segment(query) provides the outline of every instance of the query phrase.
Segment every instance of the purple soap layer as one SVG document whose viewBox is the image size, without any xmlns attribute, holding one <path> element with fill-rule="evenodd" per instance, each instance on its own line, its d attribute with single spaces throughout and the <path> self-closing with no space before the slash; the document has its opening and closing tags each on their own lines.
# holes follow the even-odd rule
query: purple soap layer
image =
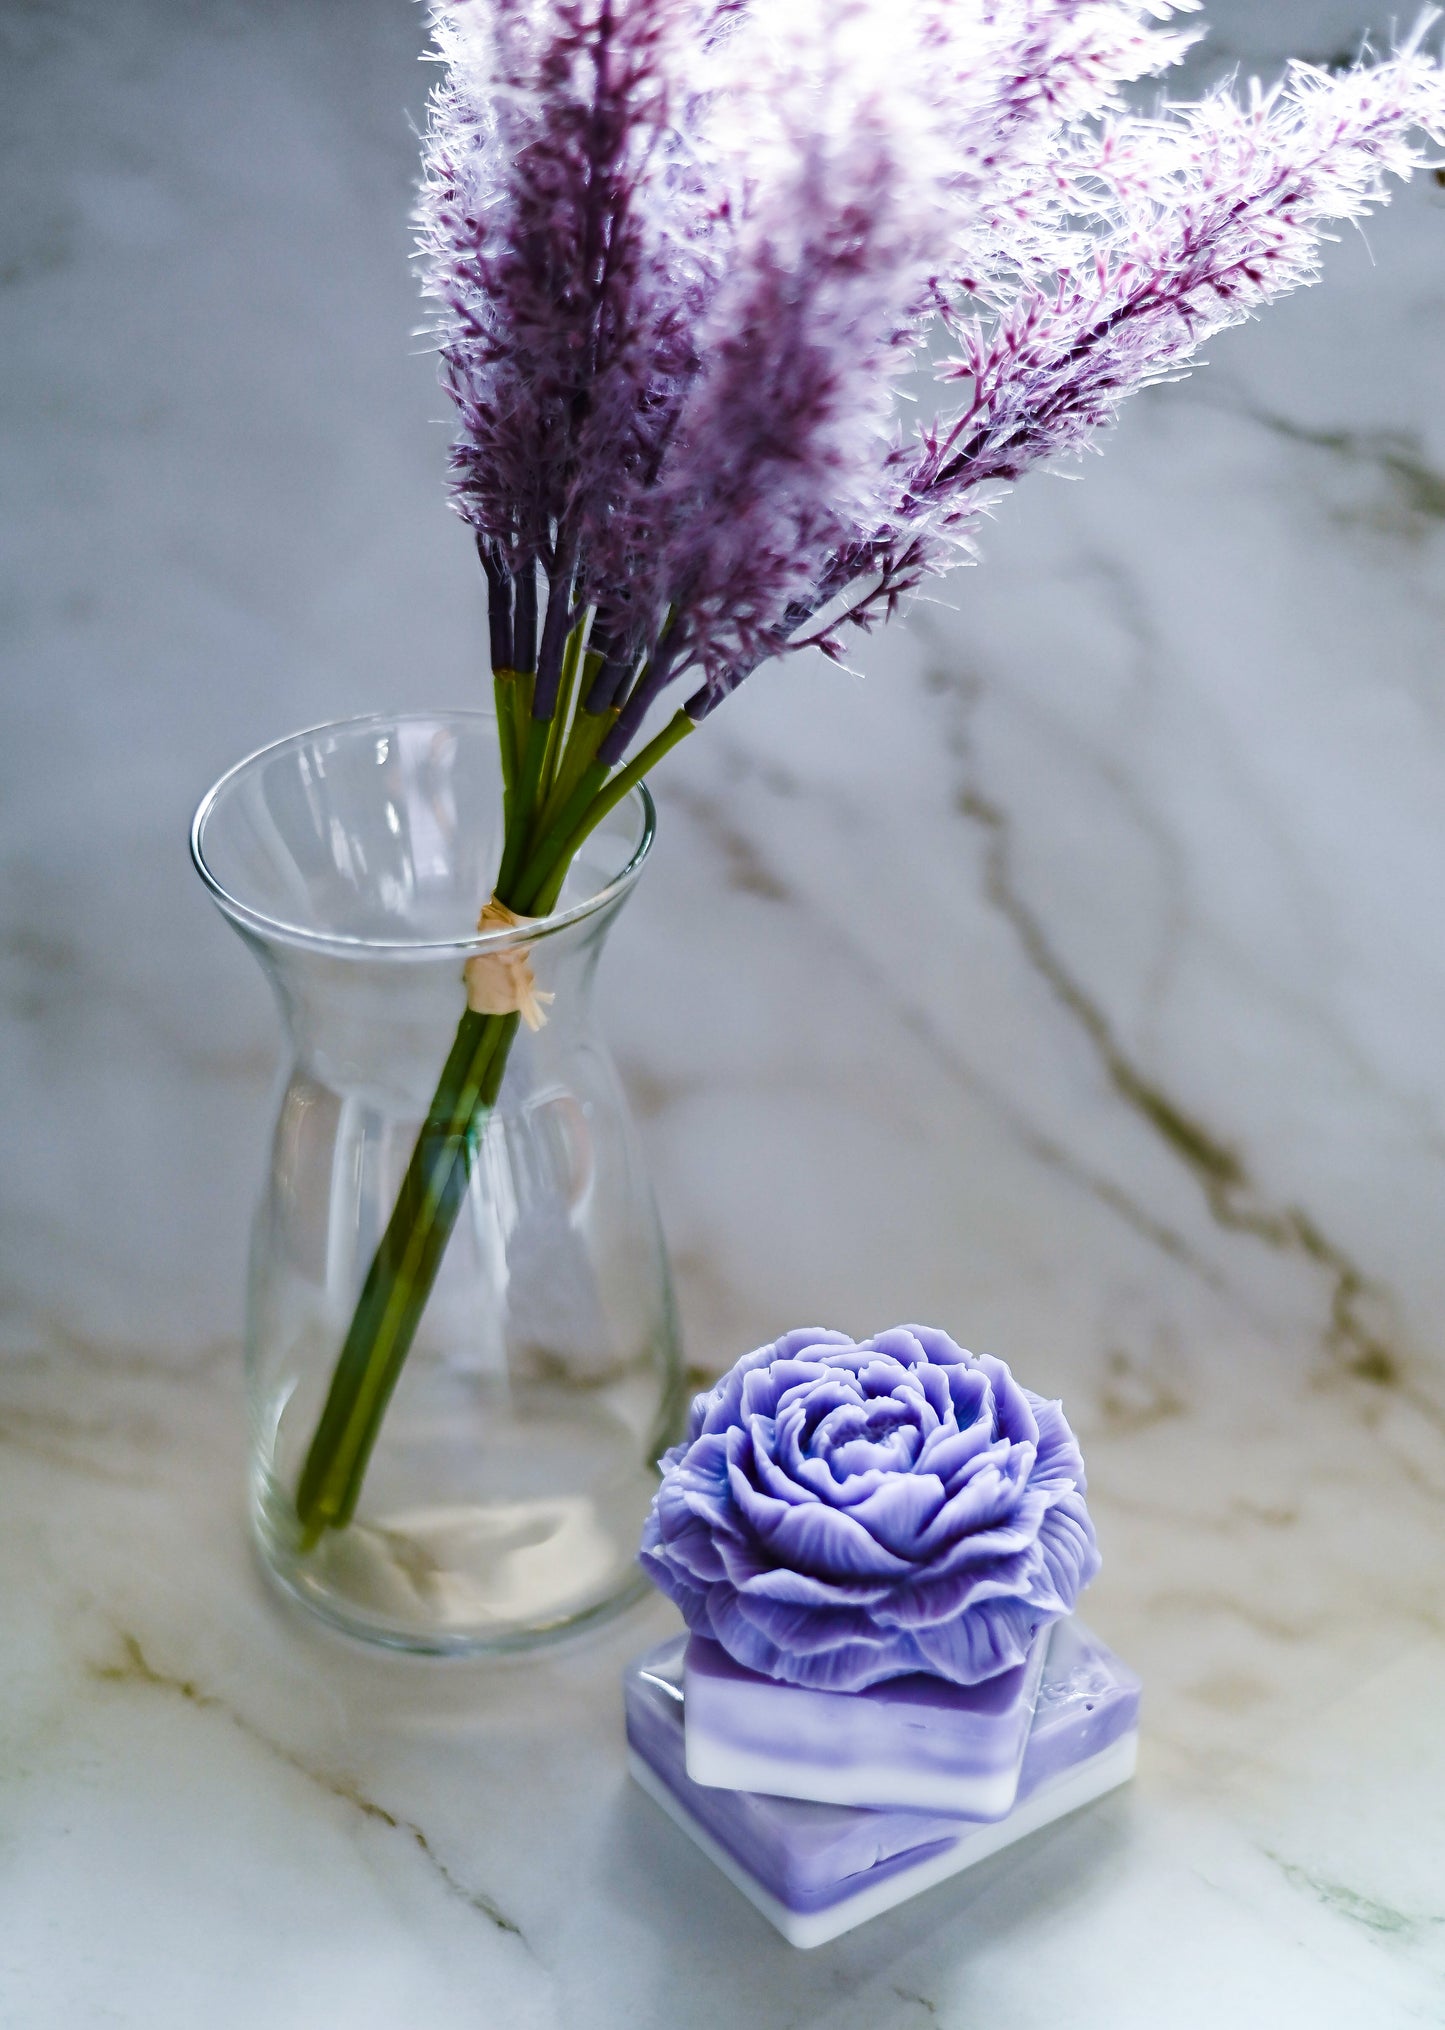
<svg viewBox="0 0 1445 2030">
<path fill-rule="evenodd" d="M 1024 1663 L 972 1686 L 912 1673 L 851 1694 L 781 1683 L 745 1669 L 715 1642 L 692 1635 L 684 1661 L 686 1769 L 693 1783 L 853 1807 L 899 1808 L 978 1820 L 1000 1820 L 1014 1804 L 1050 1632 L 1043 1632 Z"/>
<path fill-rule="evenodd" d="M 688 1814 L 735 1862 L 790 1912 L 819 1912 L 977 1835 L 979 1829 L 942 1814 L 900 1810 L 873 1810 L 707 1787 L 694 1783 L 687 1774 L 684 1741 L 683 1657 L 688 1638 L 679 1636 L 636 1662 L 623 1677 L 629 1744 Z M 1137 1721 L 1140 1681 L 1091 1634 L 1070 1619 L 1055 1626 L 1019 1779 L 1018 1804 L 1133 1731 Z"/>
</svg>

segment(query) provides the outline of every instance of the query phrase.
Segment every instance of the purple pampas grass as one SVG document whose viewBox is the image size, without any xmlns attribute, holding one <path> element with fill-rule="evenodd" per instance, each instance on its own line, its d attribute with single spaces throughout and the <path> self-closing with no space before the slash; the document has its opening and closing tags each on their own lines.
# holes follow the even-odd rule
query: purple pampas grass
<svg viewBox="0 0 1445 2030">
<path fill-rule="evenodd" d="M 423 268 L 446 385 L 461 419 L 452 459 L 454 500 L 505 570 L 542 569 L 550 610 L 530 713 L 551 719 L 566 635 L 593 608 L 605 621 L 609 675 L 592 702 L 617 711 L 598 746 L 608 764 L 620 763 L 660 693 L 692 670 L 703 684 L 686 709 L 697 719 L 771 654 L 816 642 L 837 654 L 845 621 L 869 625 L 926 575 L 969 553 L 981 510 L 1032 465 L 1083 450 L 1132 389 L 1180 370 L 1203 338 L 1290 286 L 1313 279 L 1322 229 L 1383 199 L 1385 179 L 1420 160 L 1412 135 L 1445 133 L 1442 75 L 1418 31 L 1394 58 L 1336 75 L 1297 65 L 1276 90 L 1131 116 L 1122 89 L 1173 64 L 1192 38 L 1172 24 L 1194 0 L 768 0 L 447 0 L 435 13 L 444 78 L 433 100 L 420 219 Z M 894 390 L 925 364 L 940 328 L 956 341 L 941 378 L 968 389 L 963 407 L 908 431 Z"/>
<path fill-rule="evenodd" d="M 1173 65 L 1191 38 L 1177 24 L 1197 0 L 435 0 L 435 53 L 443 72 L 432 99 L 418 217 L 420 267 L 444 384 L 457 409 L 451 488 L 484 567 L 507 822 L 494 899 L 514 916 L 546 916 L 588 831 L 753 670 L 772 656 L 813 644 L 839 656 L 847 628 L 884 620 L 923 578 L 971 555 L 981 513 L 1027 470 L 1086 450 L 1133 390 L 1184 371 L 1204 338 L 1315 275 L 1330 223 L 1359 217 L 1423 160 L 1418 137 L 1445 142 L 1445 81 L 1422 24 L 1392 57 L 1334 74 L 1296 63 L 1279 86 L 1138 115 L 1124 89 Z M 358 1305 L 296 1497 L 304 1541 L 349 1521 L 378 1427 L 460 1202 L 446 1170 L 497 1093 L 518 1017 L 466 1012 L 432 1108 L 446 1132 L 422 1141 Z M 932 374 L 943 386 L 940 412 L 910 422 L 898 390 Z M 656 703 L 680 684 L 687 702 L 644 740 Z"/>
</svg>

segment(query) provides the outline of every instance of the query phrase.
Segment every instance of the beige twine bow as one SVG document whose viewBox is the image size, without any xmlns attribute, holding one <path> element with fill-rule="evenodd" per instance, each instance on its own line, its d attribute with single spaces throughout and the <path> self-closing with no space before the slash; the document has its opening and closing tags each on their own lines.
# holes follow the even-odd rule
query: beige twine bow
<svg viewBox="0 0 1445 2030">
<path fill-rule="evenodd" d="M 547 1020 L 545 1009 L 555 998 L 552 993 L 537 989 L 530 956 L 532 946 L 521 944 L 494 951 L 476 953 L 466 962 L 463 970 L 469 1009 L 479 1014 L 500 1016 L 518 1014 L 532 1032 L 539 1030 Z M 519 928 L 537 920 L 519 915 L 493 896 L 482 909 L 476 926 L 479 932 Z"/>
</svg>

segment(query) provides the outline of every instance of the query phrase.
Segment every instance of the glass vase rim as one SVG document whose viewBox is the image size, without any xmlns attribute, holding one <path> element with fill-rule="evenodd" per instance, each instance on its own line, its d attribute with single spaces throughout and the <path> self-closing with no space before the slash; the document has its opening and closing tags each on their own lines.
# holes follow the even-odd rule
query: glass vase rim
<svg viewBox="0 0 1445 2030">
<path fill-rule="evenodd" d="M 191 821 L 189 836 L 190 859 L 210 896 L 230 922 L 269 941 L 336 956 L 379 959 L 447 959 L 535 943 L 590 919 L 631 892 L 656 835 L 656 805 L 645 782 L 634 784 L 617 808 L 632 807 L 640 820 L 635 843 L 624 865 L 597 890 L 570 905 L 512 927 L 448 938 L 416 937 L 377 938 L 316 929 L 287 921 L 243 901 L 226 887 L 205 856 L 204 830 L 225 792 L 247 773 L 286 750 L 326 734 L 363 734 L 369 728 L 421 723 L 467 722 L 496 727 L 496 713 L 481 707 L 448 707 L 346 715 L 302 728 L 255 748 L 222 773 L 202 796 Z"/>
</svg>

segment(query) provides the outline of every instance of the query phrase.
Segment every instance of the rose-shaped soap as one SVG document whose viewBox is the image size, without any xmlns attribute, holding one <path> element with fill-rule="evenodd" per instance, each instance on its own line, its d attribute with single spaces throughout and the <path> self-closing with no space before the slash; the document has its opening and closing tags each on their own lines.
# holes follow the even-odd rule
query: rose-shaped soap
<svg viewBox="0 0 1445 2030">
<path fill-rule="evenodd" d="M 915 1671 L 970 1685 L 1021 1663 L 1042 1626 L 1069 1612 L 1099 1565 L 1080 1452 L 1060 1406 L 1019 1386 L 1002 1360 L 967 1354 L 941 1331 L 914 1326 L 891 1329 L 859 1344 L 833 1331 L 802 1329 L 748 1355 L 692 1405 L 687 1440 L 668 1453 L 639 1554 L 651 1578 L 676 1602 L 693 1631 L 717 1641 L 744 1668 L 793 1684 L 851 1692 Z"/>
</svg>

